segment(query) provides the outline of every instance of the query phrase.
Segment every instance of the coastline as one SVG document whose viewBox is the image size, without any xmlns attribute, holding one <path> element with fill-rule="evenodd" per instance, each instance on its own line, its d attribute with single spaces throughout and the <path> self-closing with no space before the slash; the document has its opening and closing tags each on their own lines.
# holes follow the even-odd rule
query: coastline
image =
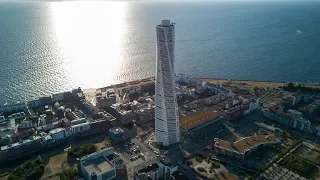
<svg viewBox="0 0 320 180">
<path fill-rule="evenodd" d="M 245 83 L 251 85 L 261 86 L 268 87 L 278 87 L 286 83 L 291 82 L 289 81 L 275 81 L 259 80 L 239 79 L 228 79 L 220 78 L 202 77 L 191 77 L 194 78 L 200 79 L 206 82 L 209 82 L 217 84 L 222 84 L 232 81 L 230 82 L 237 83 Z M 121 83 L 110 85 L 105 87 L 91 88 L 83 89 L 84 91 L 101 90 L 102 90 L 106 88 L 116 88 L 119 86 L 132 85 L 133 82 L 139 82 L 147 80 L 153 80 L 156 78 L 154 77 L 150 77 L 146 78 L 129 81 L 126 81 Z M 315 87 L 319 87 L 320 85 L 320 83 L 304 82 L 303 82 L 296 81 L 292 83 L 297 83 L 306 86 Z"/>
<path fill-rule="evenodd" d="M 252 89 L 256 86 L 260 87 L 271 88 L 282 86 L 284 84 L 289 82 L 287 81 L 270 81 L 260 80 L 230 79 L 217 78 L 203 77 L 198 78 L 196 77 L 192 77 L 195 78 L 200 79 L 206 82 L 211 83 L 223 85 L 223 84 L 226 85 L 231 83 L 233 85 L 242 86 L 247 88 Z M 147 77 L 149 78 L 145 78 L 129 81 L 124 82 L 103 87 L 91 88 L 82 89 L 85 95 L 87 96 L 87 95 L 91 97 L 97 92 L 95 91 L 106 91 L 103 89 L 112 88 L 122 88 L 126 86 L 133 86 L 137 83 L 139 83 L 149 81 L 154 81 L 154 77 Z M 306 82 L 294 82 L 292 83 L 297 83 L 303 85 L 303 86 L 314 87 L 320 88 L 320 84 L 318 83 Z M 3 106 L 12 105 L 14 104 L 1 104 L 0 107 Z M 49 94 L 45 97 L 51 96 L 53 94 Z M 28 101 L 32 101 L 36 99 L 32 99 Z M 38 99 L 40 98 L 42 97 L 38 97 Z"/>
</svg>

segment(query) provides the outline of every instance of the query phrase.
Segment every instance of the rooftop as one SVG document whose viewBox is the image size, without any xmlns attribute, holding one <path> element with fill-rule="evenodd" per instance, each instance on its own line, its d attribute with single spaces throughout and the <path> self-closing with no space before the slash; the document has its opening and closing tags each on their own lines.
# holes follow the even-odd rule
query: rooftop
<svg viewBox="0 0 320 180">
<path fill-rule="evenodd" d="M 151 180 L 153 179 L 146 174 L 144 173 L 142 174 L 138 174 L 137 177 L 141 180 Z"/>
<path fill-rule="evenodd" d="M 76 119 L 71 121 L 71 125 L 76 125 L 85 123 L 88 121 L 84 118 L 79 118 L 81 119 Z"/>
<path fill-rule="evenodd" d="M 16 148 L 20 146 L 21 145 L 23 145 L 31 143 L 35 141 L 37 141 L 41 139 L 41 137 L 39 136 L 33 136 L 28 139 L 18 142 L 4 146 L 0 147 L 2 148 L 0 149 L 4 151 L 12 148 Z"/>
<path fill-rule="evenodd" d="M 124 131 L 122 128 L 118 127 L 113 127 L 109 129 L 109 132 L 118 133 L 123 133 Z"/>
<path fill-rule="evenodd" d="M 165 156 L 161 156 L 163 157 L 159 157 L 160 162 L 165 165 L 167 166 L 171 166 L 172 164 L 171 160 L 167 157 Z"/>
<path fill-rule="evenodd" d="M 63 131 L 65 131 L 65 128 L 58 128 L 50 130 L 50 133 L 53 134 Z"/>
<path fill-rule="evenodd" d="M 285 112 L 283 112 L 279 110 L 278 111 L 276 107 L 272 107 L 274 108 L 270 108 L 271 111 L 279 114 L 280 115 L 285 116 L 291 118 L 295 116 L 291 113 Z"/>
<path fill-rule="evenodd" d="M 170 20 L 162 20 L 160 25 L 157 26 L 163 27 L 167 27 L 174 26 L 174 23 L 170 23 Z"/>
<path fill-rule="evenodd" d="M 153 172 L 157 171 L 159 166 L 155 163 L 151 164 L 139 170 L 138 173 L 142 173 L 147 172 L 145 173 L 152 171 Z"/>
<path fill-rule="evenodd" d="M 191 129 L 204 123 L 211 120 L 216 118 L 220 116 L 221 114 L 220 112 L 211 110 L 204 110 L 206 111 L 202 111 L 196 112 L 197 113 L 185 117 L 181 119 L 180 120 L 180 126 L 184 128 L 185 129 Z"/>
<path fill-rule="evenodd" d="M 244 138 L 237 141 L 233 143 L 233 142 L 226 141 L 218 139 L 217 141 L 216 139 L 215 147 L 218 147 L 241 153 L 244 153 L 251 148 L 258 145 L 262 144 L 271 143 L 275 143 L 280 141 L 274 136 L 256 135 L 258 136 L 253 136 Z"/>
<path fill-rule="evenodd" d="M 178 171 L 174 171 L 176 172 L 172 173 L 172 175 L 175 179 L 176 180 L 189 180 L 189 178 L 185 176 L 181 173 Z"/>
<path fill-rule="evenodd" d="M 98 112 L 98 114 L 102 116 L 108 120 L 109 121 L 115 121 L 116 119 L 116 118 L 112 116 L 112 115 L 105 111 L 101 111 L 103 112 Z"/>
<path fill-rule="evenodd" d="M 90 174 L 94 173 L 97 174 L 97 175 L 102 173 L 111 171 L 114 167 L 109 163 L 105 157 L 101 156 L 100 157 L 93 159 L 91 159 L 86 161 L 82 164 L 85 170 Z"/>
</svg>

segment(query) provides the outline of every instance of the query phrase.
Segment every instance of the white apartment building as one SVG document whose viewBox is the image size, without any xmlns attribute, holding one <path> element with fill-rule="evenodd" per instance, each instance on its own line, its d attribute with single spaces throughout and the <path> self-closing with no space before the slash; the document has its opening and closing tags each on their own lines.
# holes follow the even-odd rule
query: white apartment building
<svg viewBox="0 0 320 180">
<path fill-rule="evenodd" d="M 57 129 L 50 130 L 51 138 L 52 136 L 53 141 L 57 141 L 65 138 L 65 133 L 66 129 L 64 128 L 55 128 Z"/>
</svg>

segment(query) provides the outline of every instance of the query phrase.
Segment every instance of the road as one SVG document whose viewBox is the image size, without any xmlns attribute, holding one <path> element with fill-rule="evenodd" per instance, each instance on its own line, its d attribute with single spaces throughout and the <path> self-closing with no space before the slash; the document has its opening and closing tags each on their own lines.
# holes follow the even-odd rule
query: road
<svg viewBox="0 0 320 180">
<path fill-rule="evenodd" d="M 140 159 L 136 161 L 130 162 L 127 164 L 126 165 L 127 171 L 127 175 L 129 180 L 134 179 L 134 172 L 155 162 L 156 158 L 156 154 L 151 150 L 147 147 L 148 146 L 140 141 L 141 140 L 136 139 L 132 139 L 133 142 L 135 142 L 135 146 L 139 146 L 142 153 L 144 153 L 145 159 L 147 159 L 143 162 L 141 163 L 137 162 L 141 160 Z"/>
</svg>

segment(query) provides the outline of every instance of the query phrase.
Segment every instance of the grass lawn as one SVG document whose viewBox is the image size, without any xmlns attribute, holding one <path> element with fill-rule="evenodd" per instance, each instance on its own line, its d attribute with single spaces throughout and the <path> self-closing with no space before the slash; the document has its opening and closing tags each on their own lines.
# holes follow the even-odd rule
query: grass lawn
<svg viewBox="0 0 320 180">
<path fill-rule="evenodd" d="M 296 150 L 295 155 L 310 161 L 316 164 L 320 164 L 320 153 L 318 152 L 303 146 Z"/>
<path fill-rule="evenodd" d="M 61 170 L 62 168 L 62 162 L 66 162 L 67 160 L 67 152 L 66 152 L 59 154 L 50 158 L 49 162 L 52 166 L 55 171 Z"/>
<path fill-rule="evenodd" d="M 280 165 L 306 178 L 313 178 L 318 169 L 316 166 L 300 158 L 293 155 L 289 155 L 279 163 Z"/>
</svg>

